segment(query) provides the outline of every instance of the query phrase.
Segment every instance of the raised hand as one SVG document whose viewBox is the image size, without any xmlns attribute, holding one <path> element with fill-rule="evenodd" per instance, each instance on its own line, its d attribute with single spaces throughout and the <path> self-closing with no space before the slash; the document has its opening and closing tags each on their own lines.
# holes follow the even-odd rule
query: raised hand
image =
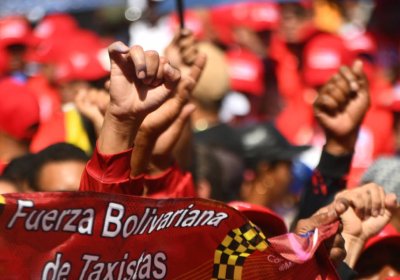
<svg viewBox="0 0 400 280">
<path fill-rule="evenodd" d="M 103 126 L 99 136 L 98 145 L 99 150 L 103 153 L 110 154 L 114 154 L 132 147 L 138 130 L 144 119 L 147 115 L 159 107 L 175 90 L 178 85 L 181 76 L 179 70 L 172 67 L 165 58 L 160 57 L 156 51 L 145 51 L 139 46 L 134 46 L 129 48 L 119 41 L 109 46 L 109 53 L 111 61 L 111 71 L 109 88 L 110 94 L 110 103 L 107 109 Z"/>
<path fill-rule="evenodd" d="M 109 52 L 111 60 L 110 92 L 111 98 L 109 112 L 116 117 L 122 117 L 139 118 L 144 119 L 148 114 L 156 109 L 166 100 L 176 87 L 180 79 L 180 71 L 174 68 L 168 63 L 166 59 L 160 58 L 157 52 L 153 51 L 144 51 L 142 47 L 136 46 L 129 48 L 120 42 L 116 42 L 109 47 Z"/>
<path fill-rule="evenodd" d="M 341 149 L 347 152 L 353 150 L 357 136 L 358 130 L 369 107 L 370 103 L 368 84 L 366 77 L 363 71 L 363 66 L 361 61 L 356 61 L 351 68 L 344 66 L 332 78 L 320 91 L 314 103 L 314 113 L 316 118 L 326 134 L 328 148 L 332 147 L 333 151 L 338 150 L 339 153 Z"/>
<path fill-rule="evenodd" d="M 154 149 L 158 156 L 163 155 L 167 156 L 172 150 L 179 137 L 179 132 L 176 127 L 179 129 L 182 119 L 186 119 L 193 109 L 190 106 L 183 110 L 189 100 L 191 93 L 200 77 L 206 62 L 206 56 L 199 54 L 190 69 L 190 73 L 188 76 L 184 75 L 178 85 L 175 95 L 169 99 L 157 110 L 147 116 L 140 127 L 135 145 L 136 147 L 135 152 L 132 157 L 131 167 L 133 176 L 143 173 L 146 169 L 151 155 Z M 174 128 L 168 129 L 175 121 L 179 121 Z"/>
<path fill-rule="evenodd" d="M 183 75 L 190 75 L 190 68 L 196 60 L 199 53 L 194 35 L 191 30 L 185 29 L 181 29 L 183 30 L 178 30 L 170 44 L 169 44 L 165 50 L 165 55 L 169 60 L 172 65 L 180 69 Z"/>
</svg>

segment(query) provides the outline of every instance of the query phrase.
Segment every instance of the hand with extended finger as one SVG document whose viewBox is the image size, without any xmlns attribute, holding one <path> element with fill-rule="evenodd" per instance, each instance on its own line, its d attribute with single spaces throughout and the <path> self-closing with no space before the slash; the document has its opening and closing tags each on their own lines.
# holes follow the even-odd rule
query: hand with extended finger
<svg viewBox="0 0 400 280">
<path fill-rule="evenodd" d="M 173 148 L 179 137 L 181 130 L 193 109 L 191 105 L 186 105 L 192 92 L 198 81 L 204 68 L 206 61 L 205 56 L 199 55 L 194 63 L 190 68 L 190 76 L 184 75 L 180 81 L 174 95 L 155 111 L 147 116 L 140 127 L 137 138 L 135 142 L 136 149 L 131 162 L 132 175 L 135 176 L 145 171 L 152 153 L 155 152 L 161 161 L 165 161 L 165 158 L 169 158 Z"/>
<path fill-rule="evenodd" d="M 118 119 L 125 119 L 142 120 L 150 113 L 159 107 L 170 95 L 174 91 L 178 84 L 181 76 L 180 71 L 172 67 L 165 58 L 160 57 L 156 51 L 144 51 L 142 47 L 136 46 L 129 48 L 120 42 L 116 42 L 109 47 L 109 53 L 111 61 L 111 66 L 110 89 L 111 100 L 108 112 Z"/>
<path fill-rule="evenodd" d="M 175 90 L 180 80 L 180 71 L 172 67 L 165 58 L 159 57 L 158 53 L 154 51 L 145 51 L 139 46 L 134 46 L 129 48 L 119 41 L 109 46 L 109 53 L 111 61 L 111 68 L 109 88 L 110 96 L 110 102 L 105 115 L 104 123 L 100 132 L 97 146 L 100 152 L 107 154 L 116 154 L 128 149 L 132 148 L 138 130 L 144 118 L 150 113 L 159 107 Z"/>
</svg>

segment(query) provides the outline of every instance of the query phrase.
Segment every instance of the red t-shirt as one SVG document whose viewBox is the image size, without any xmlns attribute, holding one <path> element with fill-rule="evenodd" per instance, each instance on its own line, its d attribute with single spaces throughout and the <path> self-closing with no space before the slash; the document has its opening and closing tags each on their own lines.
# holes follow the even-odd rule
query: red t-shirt
<svg viewBox="0 0 400 280">
<path fill-rule="evenodd" d="M 91 159 L 88 163 L 82 176 L 80 187 L 80 191 L 91 191 L 135 195 L 143 195 L 153 198 L 167 198 L 190 197 L 196 196 L 193 182 L 191 174 L 187 172 L 183 172 L 176 164 L 172 166 L 159 175 L 153 176 L 144 174 L 133 178 L 130 175 L 130 161 L 132 149 L 127 150 L 117 154 L 109 155 L 101 154 L 96 148 Z"/>
</svg>

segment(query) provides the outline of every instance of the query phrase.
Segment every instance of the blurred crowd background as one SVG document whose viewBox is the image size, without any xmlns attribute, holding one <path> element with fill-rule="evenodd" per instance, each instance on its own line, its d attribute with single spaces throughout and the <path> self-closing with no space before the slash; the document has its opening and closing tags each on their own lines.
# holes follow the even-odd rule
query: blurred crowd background
<svg viewBox="0 0 400 280">
<path fill-rule="evenodd" d="M 298 0 L 252 1 L 185 1 L 185 28 L 190 29 L 200 43 L 199 49 L 208 55 L 208 62 L 201 81 L 192 96 L 197 108 L 191 118 L 193 145 L 188 151 L 182 151 L 178 160 L 182 168 L 193 173 L 199 195 L 228 202 L 245 198 L 252 203 L 268 206 L 289 221 L 295 216 L 297 204 L 305 182 L 309 180 L 318 162 L 325 139 L 314 118 L 312 105 L 318 89 L 327 82 L 342 65 L 350 65 L 357 58 L 362 60 L 368 77 L 371 97 L 371 106 L 360 129 L 348 181 L 348 187 L 358 186 L 363 178 L 368 181 L 378 177 L 391 192 L 399 189 L 400 107 L 400 1 L 391 0 Z M 124 0 L 53 0 L 49 1 L 1 0 L 0 6 L 0 170 L 3 174 L 2 192 L 77 190 L 81 173 L 95 146 L 97 133 L 102 123 L 96 123 L 96 111 L 92 110 L 94 105 L 104 111 L 108 101 L 108 94 L 104 86 L 109 76 L 109 62 L 107 46 L 118 39 L 128 45 L 139 44 L 146 50 L 156 50 L 162 54 L 171 41 L 180 24 L 175 1 Z M 249 194 L 249 185 L 260 173 L 265 172 L 264 184 L 258 186 L 256 199 Z M 78 163 L 73 166 L 65 166 L 71 162 Z"/>
</svg>

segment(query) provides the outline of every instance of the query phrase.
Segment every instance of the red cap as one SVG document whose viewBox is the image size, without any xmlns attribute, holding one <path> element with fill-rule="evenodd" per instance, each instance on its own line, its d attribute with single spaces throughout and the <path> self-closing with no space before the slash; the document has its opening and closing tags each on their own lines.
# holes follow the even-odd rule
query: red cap
<svg viewBox="0 0 400 280">
<path fill-rule="evenodd" d="M 385 243 L 386 244 L 400 244 L 400 234 L 391 224 L 387 224 L 382 230 L 379 234 L 369 239 L 366 243 L 364 247 L 364 251 L 368 249 L 377 244 Z"/>
<path fill-rule="evenodd" d="M 231 85 L 231 89 L 239 92 L 252 94 L 257 96 L 261 96 L 265 90 L 265 82 L 264 78 L 265 74 L 264 68 L 261 60 L 256 55 L 249 51 L 243 50 L 233 50 L 227 52 L 226 55 L 229 67 L 229 72 Z"/>
<path fill-rule="evenodd" d="M 19 140 L 31 140 L 36 131 L 34 126 L 39 123 L 39 108 L 37 100 L 26 85 L 20 84 L 11 79 L 5 79 L 0 82 L 0 130 Z"/>
<path fill-rule="evenodd" d="M 267 236 L 267 237 L 271 237 L 285 234 L 288 232 L 285 224 L 282 218 L 277 214 L 271 210 L 265 207 L 244 202 L 237 201 L 234 201 L 227 204 L 234 208 L 242 213 L 250 220 L 260 228 Z"/>
<path fill-rule="evenodd" d="M 341 36 L 347 49 L 352 52 L 356 55 L 364 54 L 375 55 L 377 51 L 377 44 L 374 38 L 369 33 L 358 31 L 360 30 L 355 30 L 353 31 L 349 31 L 345 33 Z"/>
<path fill-rule="evenodd" d="M 105 64 L 103 63 L 102 56 L 105 50 L 99 39 L 94 33 L 87 31 L 78 31 L 71 39 L 68 45 L 64 45 L 63 50 L 55 64 L 57 64 L 56 79 L 61 82 L 64 82 L 76 80 L 85 80 L 90 81 L 102 78 L 109 74 L 109 70 Z"/>
<path fill-rule="evenodd" d="M 234 26 L 242 26 L 247 27 L 255 31 L 259 31 L 276 29 L 278 27 L 280 19 L 280 14 L 279 7 L 276 3 L 270 2 L 258 2 L 254 3 L 248 2 L 241 2 L 243 3 L 238 3 L 231 6 L 231 12 L 232 22 Z"/>
<path fill-rule="evenodd" d="M 36 27 L 33 32 L 34 38 L 38 40 L 43 40 L 48 39 L 54 36 L 66 36 L 66 34 L 70 34 L 78 30 L 78 25 L 76 20 L 69 14 L 60 13 L 56 14 L 47 15 Z"/>
<path fill-rule="evenodd" d="M 185 28 L 186 28 L 192 31 L 195 37 L 200 40 L 204 39 L 205 35 L 205 29 L 203 19 L 194 11 L 190 10 L 186 10 L 184 16 L 185 24 Z M 170 17 L 170 23 L 172 31 L 175 32 L 179 27 L 179 21 L 178 17 L 176 13 L 172 13 Z"/>
<path fill-rule="evenodd" d="M 0 20 L 0 45 L 5 46 L 17 44 L 28 45 L 31 41 L 31 29 L 26 19 L 22 17 L 8 17 Z"/>
<path fill-rule="evenodd" d="M 264 3 L 264 2 L 242 2 L 231 4 L 218 6 L 211 9 L 210 13 L 211 21 L 219 39 L 226 44 L 230 44 L 234 42 L 233 29 L 236 27 L 246 27 L 254 31 L 272 30 L 277 28 L 279 24 L 280 18 L 279 6 L 275 3 L 271 2 Z"/>
<path fill-rule="evenodd" d="M 340 37 L 330 34 L 319 34 L 312 38 L 305 47 L 303 55 L 303 60 L 304 66 L 303 71 L 304 79 L 307 85 L 312 87 L 324 85 L 338 70 L 340 66 L 348 64 L 351 60 L 351 56 L 349 52 L 345 47 L 343 41 Z"/>
</svg>

